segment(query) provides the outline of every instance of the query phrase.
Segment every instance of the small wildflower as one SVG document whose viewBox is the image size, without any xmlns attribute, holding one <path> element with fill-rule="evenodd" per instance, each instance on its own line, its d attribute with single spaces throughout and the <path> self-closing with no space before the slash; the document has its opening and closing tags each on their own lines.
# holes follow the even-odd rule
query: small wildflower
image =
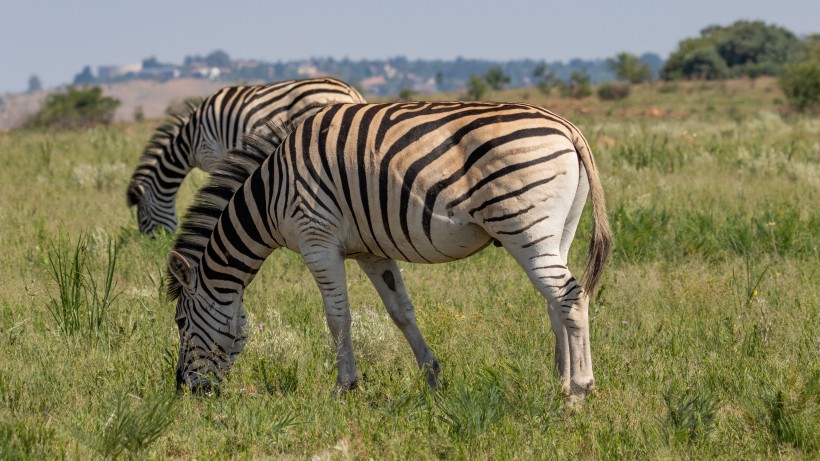
<svg viewBox="0 0 820 461">
<path fill-rule="evenodd" d="M 752 297 L 754 297 L 758 296 L 758 290 L 754 289 L 752 293 Z"/>
</svg>

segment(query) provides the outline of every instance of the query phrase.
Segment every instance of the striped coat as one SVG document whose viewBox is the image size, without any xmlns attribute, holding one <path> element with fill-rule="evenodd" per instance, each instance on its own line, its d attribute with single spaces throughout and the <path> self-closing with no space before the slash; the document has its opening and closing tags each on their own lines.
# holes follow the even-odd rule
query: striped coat
<svg viewBox="0 0 820 461">
<path fill-rule="evenodd" d="M 589 298 L 600 278 L 611 241 L 601 185 L 589 147 L 580 132 L 568 121 L 544 109 L 522 104 L 453 103 L 400 103 L 392 104 L 342 104 L 324 108 L 295 129 L 281 144 L 254 135 L 246 138 L 246 151 L 224 168 L 198 196 L 196 205 L 189 211 L 169 259 L 170 293 L 176 300 L 181 343 L 177 382 L 201 390 L 220 380 L 242 348 L 245 339 L 242 294 L 271 251 L 283 247 L 301 253 L 322 293 L 327 320 L 337 348 L 338 368 L 337 387 L 342 391 L 355 387 L 358 379 L 352 349 L 344 258 L 354 258 L 378 290 L 392 319 L 405 335 L 431 387 L 438 386 L 439 363 L 420 333 L 395 260 L 436 264 L 466 257 L 497 241 L 517 260 L 546 301 L 556 341 L 555 360 L 569 404 L 581 399 L 594 386 L 587 314 Z M 588 194 L 592 197 L 593 222 L 585 281 L 579 284 L 567 268 L 567 255 Z"/>
<path fill-rule="evenodd" d="M 365 101 L 355 89 L 336 79 L 325 77 L 312 79 L 287 81 L 263 85 L 226 87 L 210 96 L 186 115 L 174 115 L 156 131 L 145 150 L 127 188 L 128 205 L 137 207 L 138 226 L 142 233 L 150 236 L 159 226 L 174 232 L 177 226 L 176 195 L 183 180 L 194 167 L 211 173 L 217 164 L 222 161 L 230 149 L 240 147 L 242 138 L 248 132 L 265 129 L 269 122 L 291 128 L 322 107 L 334 103 L 356 103 Z"/>
</svg>

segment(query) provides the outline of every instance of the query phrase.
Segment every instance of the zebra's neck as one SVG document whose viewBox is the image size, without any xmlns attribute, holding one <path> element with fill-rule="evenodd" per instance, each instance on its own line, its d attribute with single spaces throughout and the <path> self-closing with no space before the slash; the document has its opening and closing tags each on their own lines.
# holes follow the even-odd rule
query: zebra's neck
<svg viewBox="0 0 820 461">
<path fill-rule="evenodd" d="M 284 246 L 284 240 L 278 226 L 278 221 L 269 212 L 271 201 L 276 199 L 270 193 L 275 190 L 276 172 L 268 168 L 266 161 L 260 168 L 254 171 L 230 199 L 220 215 L 204 249 L 201 258 L 201 276 L 209 282 L 205 284 L 221 294 L 227 291 L 241 292 L 253 279 L 268 256 L 276 249 Z"/>
<path fill-rule="evenodd" d="M 169 203 L 173 206 L 175 196 L 182 182 L 193 167 L 192 143 L 196 118 L 194 113 L 189 116 L 177 116 L 157 129 L 155 134 L 150 140 L 132 177 L 132 181 L 151 191 L 157 201 Z"/>
<path fill-rule="evenodd" d="M 267 208 L 271 200 L 269 179 L 277 177 L 279 165 L 262 164 L 269 156 L 270 150 L 257 150 L 253 149 L 240 156 L 229 157 L 220 170 L 213 174 L 209 183 L 199 191 L 184 220 L 173 249 L 199 268 L 200 278 L 211 292 L 215 294 L 237 292 L 251 281 L 268 255 L 276 248 L 284 245 L 275 218 L 271 218 Z M 168 293 L 174 293 L 178 289 L 171 280 Z M 235 245 L 238 240 L 243 245 Z M 237 235 L 244 236 L 240 240 Z"/>
</svg>

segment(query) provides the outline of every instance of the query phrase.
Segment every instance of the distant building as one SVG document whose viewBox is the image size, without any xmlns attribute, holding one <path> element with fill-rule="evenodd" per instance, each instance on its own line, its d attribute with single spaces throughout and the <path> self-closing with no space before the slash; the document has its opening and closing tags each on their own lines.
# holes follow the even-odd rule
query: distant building
<svg viewBox="0 0 820 461">
<path fill-rule="evenodd" d="M 165 81 L 172 79 L 179 78 L 181 72 L 176 67 L 168 66 L 159 67 L 143 68 L 138 74 L 139 78 L 144 79 Z"/>
<path fill-rule="evenodd" d="M 137 64 L 119 65 L 98 66 L 97 78 L 102 81 L 115 79 L 115 78 L 131 74 L 139 74 L 142 70 L 142 63 Z"/>
<path fill-rule="evenodd" d="M 379 93 L 380 88 L 384 86 L 387 82 L 385 77 L 382 75 L 378 75 L 367 78 L 360 81 L 360 84 L 365 91 L 376 93 Z"/>
<path fill-rule="evenodd" d="M 301 76 L 312 78 L 318 77 L 324 74 L 315 66 L 307 63 L 300 65 L 297 69 L 297 73 Z"/>
<path fill-rule="evenodd" d="M 191 75 L 196 78 L 200 78 L 212 80 L 216 80 L 219 79 L 222 73 L 219 67 L 201 67 L 192 71 Z"/>
</svg>

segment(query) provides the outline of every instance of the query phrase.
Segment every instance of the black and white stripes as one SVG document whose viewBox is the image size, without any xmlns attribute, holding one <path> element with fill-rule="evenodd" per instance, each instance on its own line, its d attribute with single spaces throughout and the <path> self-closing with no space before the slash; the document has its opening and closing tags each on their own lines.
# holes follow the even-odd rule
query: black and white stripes
<svg viewBox="0 0 820 461">
<path fill-rule="evenodd" d="M 469 256 L 496 240 L 517 260 L 546 301 L 556 340 L 556 364 L 570 402 L 582 398 L 594 383 L 589 342 L 588 297 L 599 280 L 611 243 L 600 180 L 585 139 L 571 123 L 541 108 L 521 104 L 455 103 L 332 104 L 310 117 L 285 138 L 278 149 L 264 136 L 247 136 L 241 162 L 231 161 L 199 195 L 185 222 L 169 259 L 170 294 L 178 300 L 177 314 L 181 343 L 178 371 L 179 383 L 198 389 L 222 378 L 244 342 L 242 293 L 269 254 L 281 246 L 302 254 L 322 293 L 327 321 L 337 347 L 339 390 L 356 387 L 357 375 L 350 338 L 350 319 L 343 259 L 354 258 L 373 282 L 397 326 L 402 330 L 431 386 L 437 386 L 439 363 L 420 333 L 395 260 L 425 263 L 445 262 Z M 588 193 L 592 196 L 593 225 L 585 283 L 577 283 L 567 267 L 567 254 Z"/>
<path fill-rule="evenodd" d="M 211 173 L 230 149 L 240 147 L 242 138 L 247 133 L 262 129 L 262 136 L 269 121 L 293 128 L 309 115 L 328 104 L 365 102 L 355 89 L 340 81 L 328 77 L 312 79 L 287 81 L 265 85 L 226 87 L 211 95 L 186 115 L 172 115 L 168 121 L 157 129 L 145 150 L 128 186 L 127 195 L 129 206 L 137 206 L 138 225 L 141 233 L 150 234 L 159 226 L 174 231 L 177 225 L 176 206 L 176 193 L 187 175 L 195 166 Z"/>
</svg>

